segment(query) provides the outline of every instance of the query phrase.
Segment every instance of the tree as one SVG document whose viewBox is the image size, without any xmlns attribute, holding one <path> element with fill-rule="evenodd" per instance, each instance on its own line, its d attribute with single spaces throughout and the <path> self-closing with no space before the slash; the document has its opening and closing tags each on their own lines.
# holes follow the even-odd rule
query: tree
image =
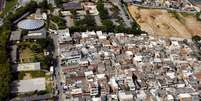
<svg viewBox="0 0 201 101">
<path fill-rule="evenodd" d="M 99 12 L 99 14 L 101 18 L 101 19 L 105 20 L 103 19 L 108 19 L 109 15 L 108 17 L 108 12 L 106 8 L 105 10 L 104 3 L 102 0 L 99 0 L 97 3 L 97 9 Z"/>
<path fill-rule="evenodd" d="M 61 7 L 62 3 L 62 0 L 54 0 L 57 6 L 57 7 Z"/>
<path fill-rule="evenodd" d="M 108 20 L 103 20 L 102 22 L 107 32 L 113 32 L 114 26 L 112 21 Z"/>
<path fill-rule="evenodd" d="M 86 23 L 87 26 L 96 26 L 94 17 L 90 15 L 86 15 L 84 21 L 83 19 L 83 23 Z"/>
<path fill-rule="evenodd" d="M 10 68 L 8 67 L 10 67 L 8 63 L 2 63 L 4 64 L 0 64 L 0 70 L 1 68 L 0 75 L 0 81 L 1 79 L 0 86 L 0 101 L 5 101 L 5 99 L 7 99 L 9 94 L 10 88 L 10 83 L 11 79 Z"/>
<path fill-rule="evenodd" d="M 52 15 L 51 20 L 58 25 L 59 29 L 65 29 L 66 27 L 66 20 L 65 20 L 62 18 L 58 16 L 53 16 Z"/>
<path fill-rule="evenodd" d="M 140 35 L 142 32 L 140 26 L 135 22 L 133 22 L 132 25 L 132 31 L 131 29 L 132 34 L 136 35 Z"/>
<path fill-rule="evenodd" d="M 196 35 L 192 37 L 192 40 L 195 42 L 199 42 L 201 39 L 201 37 L 197 35 Z"/>
<path fill-rule="evenodd" d="M 73 18 L 75 18 L 76 14 L 77 14 L 76 11 L 77 10 L 73 10 L 69 11 L 71 12 Z"/>
<path fill-rule="evenodd" d="M 49 7 L 47 0 L 43 0 L 42 2 L 37 5 L 44 11 L 48 11 L 46 10 L 50 8 Z"/>
<path fill-rule="evenodd" d="M 122 25 L 118 25 L 120 26 L 115 26 L 114 31 L 114 32 L 119 33 L 126 33 L 127 29 Z"/>
<path fill-rule="evenodd" d="M 37 7 L 37 3 L 33 1 L 32 1 L 24 7 L 21 7 L 16 10 L 15 13 L 12 13 L 12 12 L 8 14 L 8 16 L 4 19 L 4 23 L 11 23 L 15 21 L 15 20 L 19 18 L 24 14 L 28 12 L 33 13 L 31 12 L 35 12 Z"/>
<path fill-rule="evenodd" d="M 7 48 L 6 47 L 8 36 L 10 32 L 10 27 L 3 25 L 3 27 L 0 27 L 0 58 L 1 56 L 0 61 L 0 101 L 5 101 L 5 100 L 8 96 L 10 88 L 9 86 L 11 78 L 10 69 L 10 67 L 8 61 L 7 50 L 6 50 Z"/>
<path fill-rule="evenodd" d="M 90 15 L 86 15 L 84 19 L 80 20 L 75 22 L 75 26 L 74 29 L 77 29 L 79 31 L 83 31 L 96 29 L 97 28 L 94 17 Z"/>
<path fill-rule="evenodd" d="M 28 34 L 28 31 L 26 30 L 22 30 L 21 32 L 22 36 L 24 36 Z"/>
</svg>

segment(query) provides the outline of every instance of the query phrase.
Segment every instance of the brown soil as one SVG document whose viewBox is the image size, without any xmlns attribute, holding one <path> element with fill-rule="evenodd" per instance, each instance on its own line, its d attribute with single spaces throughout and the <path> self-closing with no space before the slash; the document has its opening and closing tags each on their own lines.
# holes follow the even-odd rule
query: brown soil
<svg viewBox="0 0 201 101">
<path fill-rule="evenodd" d="M 201 35 L 201 23 L 197 21 L 196 17 L 190 16 L 185 17 L 180 14 L 177 15 L 179 15 L 179 19 L 174 16 L 172 14 L 165 10 L 153 9 L 145 9 L 139 8 L 135 6 L 132 5 L 128 7 L 128 8 L 131 15 L 138 23 L 141 27 L 142 30 L 148 32 L 150 35 L 162 37 L 178 37 L 187 38 L 191 38 L 191 36 L 197 34 L 197 35 Z M 182 22 L 181 20 L 182 18 Z"/>
</svg>

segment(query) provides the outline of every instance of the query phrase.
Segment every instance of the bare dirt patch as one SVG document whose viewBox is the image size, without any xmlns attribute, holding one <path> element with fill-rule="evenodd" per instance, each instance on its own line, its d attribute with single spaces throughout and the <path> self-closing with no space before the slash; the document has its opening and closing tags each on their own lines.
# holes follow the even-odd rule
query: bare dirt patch
<svg viewBox="0 0 201 101">
<path fill-rule="evenodd" d="M 176 17 L 175 15 L 170 13 L 166 10 L 152 9 L 147 9 L 139 8 L 133 5 L 128 7 L 129 11 L 131 15 L 138 23 L 141 27 L 142 30 L 145 31 L 154 36 L 171 37 L 178 37 L 187 38 L 191 38 L 191 36 L 196 34 L 201 35 L 201 24 L 196 19 L 196 17 L 190 16 L 185 17 L 180 14 L 179 13 Z"/>
<path fill-rule="evenodd" d="M 25 80 L 32 79 L 32 77 L 30 73 L 25 73 L 24 78 L 23 76 L 23 80 Z"/>
<path fill-rule="evenodd" d="M 196 17 L 189 16 L 188 17 L 184 17 L 185 21 L 185 23 L 184 23 L 187 28 L 192 34 L 193 35 L 197 35 L 201 36 L 201 22 L 196 19 L 194 18 Z"/>
</svg>

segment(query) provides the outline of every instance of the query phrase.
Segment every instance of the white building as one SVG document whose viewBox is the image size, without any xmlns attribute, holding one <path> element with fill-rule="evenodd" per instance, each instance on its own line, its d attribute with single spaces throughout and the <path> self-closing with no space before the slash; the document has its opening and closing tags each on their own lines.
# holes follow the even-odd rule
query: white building
<svg viewBox="0 0 201 101">
<path fill-rule="evenodd" d="M 60 43 L 65 43 L 71 41 L 72 41 L 72 39 L 70 35 L 69 29 L 64 29 L 66 30 L 58 30 L 57 32 L 59 39 L 59 43 L 62 44 Z"/>
<path fill-rule="evenodd" d="M 17 71 L 36 71 L 41 69 L 40 66 L 40 62 L 37 62 L 33 63 L 28 63 L 18 64 L 16 68 L 16 66 L 14 66 L 14 70 Z"/>
</svg>

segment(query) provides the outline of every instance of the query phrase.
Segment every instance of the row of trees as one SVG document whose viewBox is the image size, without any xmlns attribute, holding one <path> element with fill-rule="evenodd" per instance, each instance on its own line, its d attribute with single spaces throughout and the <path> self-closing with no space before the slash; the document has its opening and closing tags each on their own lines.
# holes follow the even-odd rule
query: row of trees
<svg viewBox="0 0 201 101">
<path fill-rule="evenodd" d="M 11 27 L 13 22 L 19 18 L 24 14 L 27 12 L 31 12 L 30 13 L 35 11 L 37 7 L 37 3 L 32 1 L 27 5 L 28 6 L 18 8 L 15 12 L 8 12 L 8 14 L 4 19 L 4 25 L 1 27 L 0 28 L 0 60 L 0 101 L 5 101 L 9 98 L 8 97 L 10 90 L 10 85 L 12 77 L 11 74 L 11 70 L 9 62 L 9 57 L 8 55 L 10 50 L 7 47 L 7 46 L 9 35 L 11 31 Z"/>
<path fill-rule="evenodd" d="M 19 18 L 24 14 L 28 12 L 30 12 L 31 13 L 36 11 L 37 7 L 38 6 L 36 2 L 32 1 L 29 3 L 29 4 L 23 7 L 18 8 L 15 12 L 9 12 L 8 15 L 4 20 L 4 22 L 10 24 L 12 22 L 13 22 Z"/>
<path fill-rule="evenodd" d="M 5 25 L 1 27 L 0 28 L 0 58 L 1 56 L 0 61 L 0 101 L 5 101 L 7 98 L 9 94 L 10 89 L 11 75 L 10 67 L 8 59 L 7 46 L 7 40 L 10 33 L 10 26 Z"/>
</svg>

